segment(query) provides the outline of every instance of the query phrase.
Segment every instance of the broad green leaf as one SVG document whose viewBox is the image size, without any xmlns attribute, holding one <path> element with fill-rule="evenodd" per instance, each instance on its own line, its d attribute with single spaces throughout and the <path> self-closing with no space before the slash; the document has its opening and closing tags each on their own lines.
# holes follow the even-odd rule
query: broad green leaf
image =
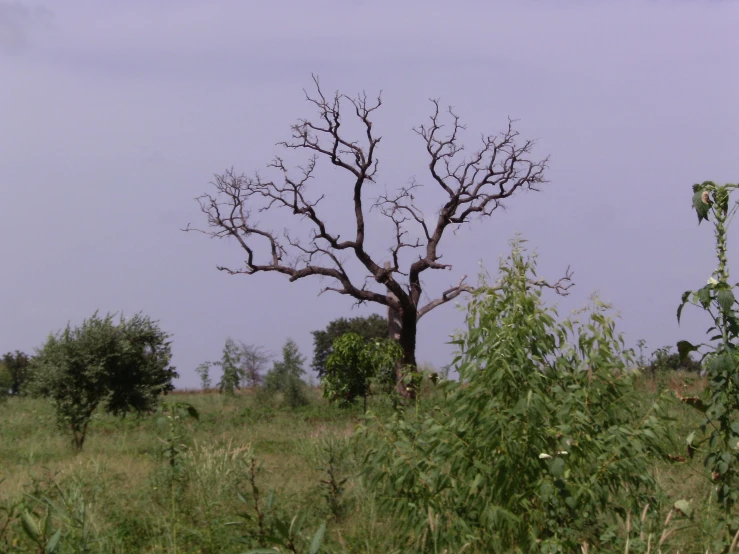
<svg viewBox="0 0 739 554">
<path fill-rule="evenodd" d="M 52 516 L 51 509 L 50 510 L 47 506 L 47 514 L 45 519 L 44 528 L 44 535 L 48 537 L 49 536 L 51 535 L 53 527 Z"/>
<path fill-rule="evenodd" d="M 693 200 L 693 206 L 698 216 L 699 224 L 705 219 L 707 219 L 711 207 L 709 199 L 709 204 L 704 203 L 702 198 L 703 194 L 703 190 L 699 189 L 694 193 Z"/>
<path fill-rule="evenodd" d="M 693 511 L 692 507 L 687 500 L 682 499 L 675 502 L 674 507 L 677 510 L 687 517 L 691 518 Z"/>
<path fill-rule="evenodd" d="M 326 529 L 326 522 L 323 522 L 319 528 L 314 535 L 310 545 L 309 554 L 318 554 L 323 541 Z"/>
<path fill-rule="evenodd" d="M 712 290 L 710 285 L 707 285 L 697 291 L 698 300 L 703 307 L 706 308 L 710 305 L 711 299 L 711 290 Z"/>
<path fill-rule="evenodd" d="M 678 306 L 677 311 L 677 318 L 678 324 L 680 323 L 681 315 L 683 309 L 686 304 L 686 302 L 683 302 Z"/>
<path fill-rule="evenodd" d="M 23 528 L 26 533 L 33 541 L 38 542 L 41 537 L 36 523 L 30 514 L 25 510 L 21 515 L 21 523 Z"/>
<path fill-rule="evenodd" d="M 717 300 L 723 312 L 726 313 L 730 312 L 733 306 L 735 299 L 733 292 L 729 289 L 720 289 L 717 293 Z"/>
<path fill-rule="evenodd" d="M 46 553 L 51 554 L 55 553 L 61 537 L 61 528 L 54 533 L 47 543 L 46 548 Z"/>
<path fill-rule="evenodd" d="M 558 477 L 563 477 L 565 468 L 565 462 L 563 458 L 558 457 L 553 459 L 549 466 L 550 471 L 553 476 Z"/>
</svg>

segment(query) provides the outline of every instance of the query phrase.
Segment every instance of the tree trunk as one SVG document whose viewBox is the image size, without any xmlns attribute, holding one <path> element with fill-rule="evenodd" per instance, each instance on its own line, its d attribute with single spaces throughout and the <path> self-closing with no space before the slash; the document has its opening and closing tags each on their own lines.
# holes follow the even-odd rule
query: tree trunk
<svg viewBox="0 0 739 554">
<path fill-rule="evenodd" d="M 417 371 L 415 352 L 416 344 L 416 314 L 414 310 L 410 315 L 403 314 L 401 315 L 402 326 L 399 334 L 398 341 L 403 351 L 403 355 L 396 367 L 397 391 L 404 397 L 410 400 L 414 400 L 416 396 L 416 387 L 415 383 L 403 383 L 403 377 L 409 374 L 415 375 Z"/>
<path fill-rule="evenodd" d="M 403 354 L 396 367 L 396 376 L 397 390 L 400 395 L 411 400 L 415 398 L 415 390 L 412 384 L 407 384 L 403 382 L 404 372 L 409 370 L 415 372 L 416 364 L 415 354 L 416 338 L 416 323 L 417 319 L 415 310 L 404 310 L 399 313 L 391 307 L 388 310 L 388 322 L 389 338 L 397 340 L 403 350 Z M 392 292 L 388 291 L 388 296 L 395 298 Z"/>
</svg>

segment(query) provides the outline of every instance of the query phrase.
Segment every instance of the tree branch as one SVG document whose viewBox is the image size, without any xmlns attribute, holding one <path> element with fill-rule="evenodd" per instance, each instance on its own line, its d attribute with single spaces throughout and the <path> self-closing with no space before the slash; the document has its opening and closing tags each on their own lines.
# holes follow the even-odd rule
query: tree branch
<svg viewBox="0 0 739 554">
<path fill-rule="evenodd" d="M 456 286 L 451 287 L 442 293 L 440 297 L 428 303 L 418 310 L 417 315 L 418 320 L 424 315 L 435 308 L 448 302 L 456 298 L 463 293 L 473 293 L 478 289 L 464 283 L 467 277 L 465 274 L 460 280 Z M 563 277 L 553 283 L 551 283 L 543 279 L 535 280 L 537 281 L 530 280 L 529 284 L 534 287 L 545 288 L 551 289 L 560 296 L 565 296 L 569 295 L 569 290 L 574 284 L 572 281 L 572 272 L 569 266 L 568 266 Z M 502 285 L 488 287 L 488 290 L 496 291 L 502 289 Z"/>
<path fill-rule="evenodd" d="M 292 140 L 277 144 L 289 150 L 309 150 L 310 157 L 305 165 L 291 171 L 279 155 L 267 167 L 279 176 L 279 180 L 265 180 L 258 174 L 250 178 L 230 170 L 214 178 L 215 193 L 202 195 L 197 199 L 208 222 L 208 230 L 186 228 L 217 238 L 231 238 L 240 245 L 246 256 L 244 267 L 237 269 L 218 267 L 229 274 L 282 273 L 292 282 L 312 275 L 327 278 L 333 282 L 321 290 L 352 296 L 359 302 L 376 302 L 418 317 L 472 289 L 463 279 L 419 310 L 422 289 L 420 274 L 429 269 L 450 269 L 451 265 L 442 263 L 439 251 L 444 233 L 476 218 L 488 217 L 518 190 L 536 190 L 543 183 L 547 160 L 533 161 L 530 157 L 533 141 L 517 142 L 518 134 L 509 118 L 507 129 L 496 136 L 481 136 L 481 147 L 467 158 L 459 141 L 464 127 L 452 109 L 447 109 L 451 122 L 449 132 L 444 134 L 439 102 L 432 99 L 434 109 L 429 123 L 414 130 L 425 142 L 432 184 L 439 188 L 444 197 L 442 206 L 432 219 L 428 219 L 415 203 L 415 195 L 422 185 L 416 181 L 391 193 L 380 195 L 372 206 L 392 222 L 394 240 L 389 250 L 391 261 L 387 266 L 371 257 L 365 248 L 366 230 L 364 204 L 365 184 L 375 182 L 378 168 L 377 149 L 382 138 L 374 134 L 371 116 L 382 104 L 381 95 L 370 101 L 364 92 L 352 98 L 337 92 L 331 97 L 324 95 L 317 77 L 313 76 L 316 92 L 304 96 L 317 110 L 316 120 L 301 119 L 291 127 Z M 348 177 L 352 187 L 353 237 L 343 238 L 329 226 L 320 209 L 324 194 L 316 197 L 309 194 L 310 184 L 315 180 L 317 163 L 323 158 Z M 283 208 L 309 224 L 310 230 L 302 242 L 285 231 L 281 236 L 257 222 L 254 215 Z M 367 271 L 362 287 L 354 284 L 345 266 L 345 257 L 350 253 Z M 357 138 L 350 138 L 342 124 L 342 110 L 347 106 L 360 123 L 362 131 Z M 418 258 L 403 269 L 402 254 L 408 251 L 418 252 Z M 368 289 L 369 280 L 382 286 L 388 295 Z M 566 293 L 566 284 L 547 285 L 560 294 Z M 407 284 L 401 286 L 396 275 L 407 276 Z M 420 231 L 411 235 L 409 226 Z"/>
</svg>

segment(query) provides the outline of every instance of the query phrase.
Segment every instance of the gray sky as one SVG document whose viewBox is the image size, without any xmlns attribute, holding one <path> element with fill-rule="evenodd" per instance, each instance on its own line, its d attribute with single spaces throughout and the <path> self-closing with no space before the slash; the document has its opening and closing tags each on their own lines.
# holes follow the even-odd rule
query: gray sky
<svg viewBox="0 0 739 554">
<path fill-rule="evenodd" d="M 559 302 L 564 313 L 583 304 L 595 289 L 622 313 L 620 327 L 631 344 L 645 337 L 650 350 L 683 338 L 700 340 L 708 322 L 698 311 L 687 310 L 680 329 L 674 316 L 682 291 L 702 287 L 714 267 L 710 227 L 700 226 L 690 208 L 691 184 L 702 181 L 737 182 L 739 145 L 739 1 L 472 1 L 442 2 L 352 1 L 274 2 L 166 0 L 19 2 L 0 1 L 0 258 L 2 264 L 0 306 L 0 350 L 31 350 L 68 322 L 78 324 L 95 310 L 147 313 L 174 335 L 174 362 L 181 374 L 178 386 L 196 386 L 195 366 L 217 358 L 227 335 L 277 351 L 292 336 L 310 359 L 313 331 L 337 317 L 383 311 L 373 306 L 350 311 L 352 300 L 338 295 L 316 297 L 322 283 L 313 279 L 291 284 L 278 275 L 230 276 L 215 270 L 217 264 L 238 265 L 242 259 L 237 245 L 179 231 L 189 223 L 204 224 L 194 197 L 208 190 L 213 174 L 232 166 L 249 174 L 265 168 L 296 118 L 314 116 L 302 93 L 317 72 L 326 91 L 384 93 L 374 128 L 381 134 L 379 186 L 405 185 L 411 177 L 428 182 L 422 141 L 410 130 L 430 115 L 429 96 L 453 105 L 468 127 L 465 140 L 472 148 L 482 132 L 500 132 L 510 115 L 524 138 L 537 138 L 536 155 L 552 154 L 547 184 L 540 193 L 521 194 L 508 202 L 508 210 L 446 237 L 444 252 L 455 268 L 426 279 L 431 295 L 468 274 L 474 283 L 480 260 L 493 271 L 515 232 L 521 232 L 540 253 L 540 274 L 556 279 L 571 264 L 577 282 L 570 298 Z M 418 359 L 442 365 L 452 357 L 447 335 L 464 323 L 462 313 L 449 304 L 423 318 L 419 331 Z M 338 196 L 331 205 L 343 206 L 348 183 L 340 173 L 325 171 L 316 186 Z M 379 259 L 387 257 L 381 240 L 370 242 Z M 730 256 L 739 256 L 735 227 Z M 429 206 L 439 198 L 429 186 Z"/>
</svg>

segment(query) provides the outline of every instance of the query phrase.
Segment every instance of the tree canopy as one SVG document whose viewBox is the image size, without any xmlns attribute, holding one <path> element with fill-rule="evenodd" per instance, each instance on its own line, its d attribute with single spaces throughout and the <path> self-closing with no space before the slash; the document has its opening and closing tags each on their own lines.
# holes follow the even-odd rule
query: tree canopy
<svg viewBox="0 0 739 554">
<path fill-rule="evenodd" d="M 361 316 L 352 318 L 339 318 L 331 321 L 324 330 L 312 331 L 314 342 L 314 349 L 311 367 L 318 374 L 319 378 L 323 377 L 326 371 L 326 362 L 333 349 L 335 340 L 348 333 L 354 333 L 366 340 L 377 339 L 384 339 L 388 337 L 388 323 L 386 319 L 376 313 L 365 317 Z"/>
<path fill-rule="evenodd" d="M 2 356 L 2 361 L 10 378 L 10 394 L 17 395 L 21 393 L 28 376 L 28 367 L 30 363 L 30 358 L 23 352 L 17 350 L 14 352 L 8 352 Z"/>
<path fill-rule="evenodd" d="M 33 359 L 30 368 L 35 391 L 49 398 L 54 406 L 59 426 L 72 432 L 74 449 L 82 450 L 90 418 L 100 405 L 108 413 L 121 416 L 133 411 L 141 412 L 154 409 L 159 396 L 174 389 L 172 382 L 178 375 L 174 367 L 170 366 L 171 352 L 169 338 L 151 318 L 138 314 L 126 320 L 122 315 L 116 326 L 110 313 L 102 319 L 97 312 L 78 327 L 69 325 L 61 331 L 50 336 Z"/>
</svg>

